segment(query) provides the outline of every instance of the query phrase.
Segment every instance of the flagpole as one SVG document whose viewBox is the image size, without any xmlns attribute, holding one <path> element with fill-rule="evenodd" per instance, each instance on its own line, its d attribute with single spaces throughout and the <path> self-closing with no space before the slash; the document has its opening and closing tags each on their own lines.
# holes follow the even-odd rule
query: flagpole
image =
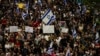
<svg viewBox="0 0 100 56">
<path fill-rule="evenodd" d="M 37 3 L 39 7 L 38 10 L 39 10 L 38 14 L 39 12 L 39 19 L 41 19 L 41 8 L 42 4 L 41 0 L 37 0 Z"/>
<path fill-rule="evenodd" d="M 38 1 L 39 9 L 39 16 L 40 18 L 38 19 L 41 19 L 41 6 L 43 5 L 40 5 L 40 1 L 36 0 Z"/>
<path fill-rule="evenodd" d="M 29 0 L 28 0 L 26 4 L 27 8 L 26 7 L 27 12 L 26 10 L 27 14 L 29 14 L 29 8 L 30 4 Z M 31 16 L 28 16 L 28 20 L 30 17 Z"/>
</svg>

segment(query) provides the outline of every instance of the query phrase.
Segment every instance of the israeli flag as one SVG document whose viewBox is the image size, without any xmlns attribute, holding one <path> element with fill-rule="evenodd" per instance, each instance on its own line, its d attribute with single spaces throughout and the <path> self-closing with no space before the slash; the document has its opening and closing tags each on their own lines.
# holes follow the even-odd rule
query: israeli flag
<svg viewBox="0 0 100 56">
<path fill-rule="evenodd" d="M 49 8 L 47 11 L 41 18 L 44 23 L 48 25 L 52 23 L 50 22 L 53 22 L 55 20 L 55 16 L 51 10 Z"/>
<path fill-rule="evenodd" d="M 97 43 L 99 40 L 99 32 L 96 32 L 96 36 L 95 34 L 96 38 L 95 39 Z"/>
<path fill-rule="evenodd" d="M 20 12 L 18 6 L 16 9 L 16 13 L 19 13 Z"/>
<path fill-rule="evenodd" d="M 47 51 L 47 54 L 51 55 L 53 50 L 53 42 L 51 42 Z"/>
<path fill-rule="evenodd" d="M 50 48 L 47 50 L 47 54 L 51 55 L 53 50 L 54 49 Z"/>
<path fill-rule="evenodd" d="M 70 49 L 68 47 L 68 50 L 66 52 L 66 56 L 71 56 Z"/>
<path fill-rule="evenodd" d="M 73 38 L 77 37 L 77 33 L 75 28 L 73 29 L 72 30 L 72 34 Z"/>
<path fill-rule="evenodd" d="M 67 2 L 66 0 L 62 0 L 64 1 L 64 6 L 65 4 L 66 6 Z"/>
<path fill-rule="evenodd" d="M 51 42 L 49 48 L 52 48 L 53 44 L 53 42 Z"/>
<path fill-rule="evenodd" d="M 22 15 L 22 19 L 25 20 L 25 18 L 26 18 L 28 14 L 23 12 Z"/>
<path fill-rule="evenodd" d="M 38 3 L 41 7 L 42 5 L 42 1 L 40 0 L 38 0 Z"/>
<path fill-rule="evenodd" d="M 96 27 L 96 23 L 94 23 L 93 26 L 94 29 Z"/>
<path fill-rule="evenodd" d="M 16 10 L 16 13 L 19 13 L 19 8 L 17 6 Z M 19 3 L 17 2 L 19 1 L 15 0 L 14 1 L 16 5 Z"/>
<path fill-rule="evenodd" d="M 94 31 L 96 27 L 96 23 L 94 23 L 93 26 L 93 31 Z"/>
<path fill-rule="evenodd" d="M 84 5 L 80 8 L 82 8 L 82 14 L 84 14 L 85 13 L 87 9 L 85 5 Z"/>
</svg>

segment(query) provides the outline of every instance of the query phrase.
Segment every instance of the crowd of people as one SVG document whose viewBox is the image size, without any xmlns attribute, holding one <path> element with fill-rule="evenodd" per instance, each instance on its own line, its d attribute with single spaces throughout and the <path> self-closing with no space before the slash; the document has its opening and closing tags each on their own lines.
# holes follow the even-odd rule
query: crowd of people
<svg viewBox="0 0 100 56">
<path fill-rule="evenodd" d="M 100 11 L 94 7 L 91 9 L 89 8 L 90 6 L 80 3 L 76 3 L 75 0 L 66 0 L 66 3 L 65 0 L 40 0 L 42 1 L 34 0 L 0 0 L 0 56 L 100 56 L 100 15 Z M 52 10 L 53 14 L 56 16 L 55 21 L 54 21 L 49 25 L 54 25 L 55 31 L 55 33 L 49 34 L 44 34 L 43 32 L 42 25 L 45 23 L 43 23 L 41 18 L 48 8 Z M 70 30 L 66 33 L 61 32 L 61 26 L 59 26 L 59 21 L 64 21 L 66 22 L 66 26 L 62 26 L 69 29 Z M 18 28 L 21 29 L 17 32 L 9 32 L 9 26 L 18 26 Z M 29 33 L 24 31 L 25 26 L 29 26 L 33 27 L 34 30 L 33 33 Z M 28 15 L 24 17 L 23 17 L 23 13 L 26 14 Z M 26 9 L 25 5 L 29 6 Z"/>
</svg>

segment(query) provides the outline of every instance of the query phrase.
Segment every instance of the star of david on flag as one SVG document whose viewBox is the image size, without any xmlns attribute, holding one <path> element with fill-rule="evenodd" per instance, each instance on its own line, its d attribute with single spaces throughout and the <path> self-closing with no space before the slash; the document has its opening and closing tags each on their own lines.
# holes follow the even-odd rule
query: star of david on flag
<svg viewBox="0 0 100 56">
<path fill-rule="evenodd" d="M 55 20 L 55 16 L 51 10 L 49 8 L 46 12 L 41 18 L 44 23 L 48 25 L 52 23 L 51 22 Z"/>
</svg>

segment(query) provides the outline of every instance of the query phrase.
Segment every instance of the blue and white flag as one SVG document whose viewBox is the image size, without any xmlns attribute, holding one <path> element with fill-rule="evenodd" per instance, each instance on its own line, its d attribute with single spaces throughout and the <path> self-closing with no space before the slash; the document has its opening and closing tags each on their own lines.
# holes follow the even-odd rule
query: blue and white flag
<svg viewBox="0 0 100 56">
<path fill-rule="evenodd" d="M 50 22 L 53 22 L 55 20 L 55 16 L 51 10 L 49 8 L 47 11 L 41 18 L 44 23 L 48 25 L 52 23 Z"/>
<path fill-rule="evenodd" d="M 17 7 L 15 11 L 17 12 L 15 13 L 19 13 L 19 8 Z M 16 5 L 19 3 L 17 2 L 19 1 L 15 0 L 14 1 Z"/>
<path fill-rule="evenodd" d="M 36 2 L 41 6 L 42 6 L 42 2 L 43 1 L 39 0 Z"/>
<path fill-rule="evenodd" d="M 54 49 L 50 48 L 47 50 L 47 54 L 51 55 L 53 50 Z"/>
<path fill-rule="evenodd" d="M 93 31 L 94 31 L 96 27 L 96 23 L 94 23 L 93 26 Z"/>
<path fill-rule="evenodd" d="M 94 29 L 96 27 L 96 23 L 94 23 L 93 26 Z"/>
<path fill-rule="evenodd" d="M 51 42 L 47 51 L 47 54 L 51 55 L 53 50 L 53 42 Z"/>
<path fill-rule="evenodd" d="M 16 9 L 16 13 L 19 13 L 20 12 L 18 6 Z"/>
<path fill-rule="evenodd" d="M 80 8 L 82 8 L 82 14 L 85 14 L 87 9 L 85 5 L 84 5 Z"/>
<path fill-rule="evenodd" d="M 72 30 L 72 34 L 73 38 L 77 37 L 77 33 L 75 28 L 73 29 Z"/>
<path fill-rule="evenodd" d="M 67 4 L 67 0 L 63 0 L 65 6 Z"/>
<path fill-rule="evenodd" d="M 66 56 L 71 56 L 70 49 L 68 47 L 68 50 L 66 52 Z"/>
<path fill-rule="evenodd" d="M 49 48 L 52 48 L 53 46 L 53 42 L 51 42 Z"/>
<path fill-rule="evenodd" d="M 96 37 L 95 39 L 97 43 L 99 40 L 99 32 L 96 32 L 95 38 Z"/>
<path fill-rule="evenodd" d="M 28 14 L 23 12 L 22 15 L 22 19 L 25 20 L 25 18 L 26 18 Z"/>
</svg>

